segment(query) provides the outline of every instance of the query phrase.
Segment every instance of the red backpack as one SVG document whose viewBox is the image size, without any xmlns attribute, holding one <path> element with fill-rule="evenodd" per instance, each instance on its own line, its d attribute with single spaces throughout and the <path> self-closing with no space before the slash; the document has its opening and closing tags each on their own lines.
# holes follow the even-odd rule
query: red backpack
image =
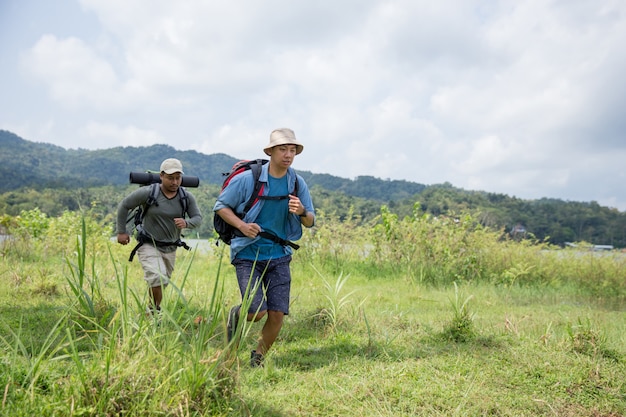
<svg viewBox="0 0 626 417">
<path fill-rule="evenodd" d="M 235 213 L 238 217 L 243 219 L 253 205 L 257 203 L 259 199 L 277 200 L 288 199 L 289 195 L 281 196 L 262 196 L 265 183 L 259 181 L 262 166 L 270 161 L 266 159 L 258 159 L 254 160 L 241 160 L 235 163 L 230 171 L 222 174 L 226 177 L 223 182 L 221 190 L 224 190 L 229 184 L 233 177 L 251 169 L 255 186 L 251 195 L 248 199 L 242 213 Z M 214 229 L 224 243 L 229 244 L 234 236 L 242 236 L 238 229 L 224 221 L 217 213 L 214 213 L 213 223 Z M 268 238 L 278 243 L 291 246 L 295 249 L 300 248 L 296 244 L 265 232 L 261 232 L 261 236 Z M 293 195 L 297 195 L 298 191 L 298 181 L 296 176 L 296 180 Z"/>
</svg>

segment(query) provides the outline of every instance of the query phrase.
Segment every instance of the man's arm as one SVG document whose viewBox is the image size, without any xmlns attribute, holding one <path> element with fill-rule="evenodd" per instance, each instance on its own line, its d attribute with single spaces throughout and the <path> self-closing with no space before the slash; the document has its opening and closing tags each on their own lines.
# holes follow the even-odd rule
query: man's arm
<svg viewBox="0 0 626 417">
<path fill-rule="evenodd" d="M 300 219 L 302 225 L 308 228 L 312 227 L 314 224 L 314 214 L 306 209 L 306 208 L 302 202 L 297 196 L 293 195 L 289 195 L 289 212 L 298 215 Z"/>
<path fill-rule="evenodd" d="M 188 197 L 189 205 L 187 208 L 188 219 L 186 219 L 184 227 L 191 229 L 196 228 L 200 226 L 203 220 L 201 213 L 196 200 L 194 196 L 190 193 L 188 193 Z"/>
<path fill-rule="evenodd" d="M 246 223 L 235 214 L 231 208 L 227 207 L 224 207 L 216 211 L 216 212 L 222 219 L 232 226 L 238 229 L 241 233 L 247 237 L 252 238 L 256 237 L 261 230 L 260 226 L 255 223 Z"/>
</svg>

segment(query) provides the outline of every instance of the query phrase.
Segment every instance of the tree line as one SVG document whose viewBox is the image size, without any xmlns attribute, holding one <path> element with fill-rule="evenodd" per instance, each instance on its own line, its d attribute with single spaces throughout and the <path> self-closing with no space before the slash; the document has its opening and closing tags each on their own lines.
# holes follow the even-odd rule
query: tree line
<svg viewBox="0 0 626 417">
<path fill-rule="evenodd" d="M 224 172 L 228 172 L 237 159 L 224 154 L 205 155 L 194 151 L 179 151 L 167 145 L 154 145 L 147 147 L 119 147 L 102 150 L 69 150 L 50 144 L 29 142 L 9 132 L 0 130 L 0 174 L 4 180 L 0 184 L 0 216 L 14 216 L 36 207 L 49 216 L 57 216 L 66 211 L 88 210 L 113 228 L 117 203 L 139 185 L 129 183 L 129 172 L 136 171 L 157 170 L 163 157 L 176 157 L 184 161 L 185 171 L 201 178 L 200 186 L 192 190 L 205 217 L 202 227 L 193 231 L 203 237 L 212 237 L 212 207 L 219 192 Z M 431 185 L 395 180 L 384 180 L 369 176 L 348 179 L 330 175 L 298 171 L 309 184 L 316 208 L 339 219 L 362 224 L 374 224 L 379 221 L 382 207 L 401 217 L 412 216 L 417 206 L 421 212 L 434 216 L 447 216 L 452 217 L 470 214 L 485 226 L 498 229 L 517 238 L 532 238 L 563 246 L 567 242 L 586 242 L 626 248 L 626 213 L 591 202 L 575 202 L 546 198 L 535 200 L 525 200 L 503 194 L 463 190 L 448 183 Z"/>
</svg>

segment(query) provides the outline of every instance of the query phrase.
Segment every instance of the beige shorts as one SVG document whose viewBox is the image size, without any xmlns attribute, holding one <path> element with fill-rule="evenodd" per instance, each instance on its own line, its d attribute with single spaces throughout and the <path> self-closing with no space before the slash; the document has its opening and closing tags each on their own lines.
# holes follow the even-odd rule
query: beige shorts
<svg viewBox="0 0 626 417">
<path fill-rule="evenodd" d="M 144 244 L 137 250 L 137 255 L 144 271 L 144 279 L 150 287 L 156 287 L 161 286 L 166 287 L 169 283 L 175 265 L 176 251 L 165 253 L 162 252 L 150 244 Z"/>
</svg>

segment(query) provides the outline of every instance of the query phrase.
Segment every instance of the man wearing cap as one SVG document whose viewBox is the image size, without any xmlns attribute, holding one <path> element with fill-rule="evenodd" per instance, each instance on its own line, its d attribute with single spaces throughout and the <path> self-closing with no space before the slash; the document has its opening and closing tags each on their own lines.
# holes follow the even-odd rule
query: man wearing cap
<svg viewBox="0 0 626 417">
<path fill-rule="evenodd" d="M 283 242 L 298 240 L 302 235 L 302 226 L 313 227 L 315 220 L 314 208 L 307 184 L 291 167 L 295 157 L 303 151 L 303 147 L 291 129 L 283 128 L 271 131 L 269 144 L 263 150 L 270 158 L 269 163 L 263 165 L 259 179 L 263 186 L 260 198 L 250 209 L 242 220 L 236 213 L 241 213 L 255 186 L 251 170 L 234 177 L 219 196 L 213 210 L 227 222 L 239 230 L 243 236 L 234 236 L 230 243 L 231 262 L 235 267 L 242 299 L 248 290 L 250 304 L 246 316 L 247 321 L 258 321 L 266 317 L 256 349 L 251 352 L 251 367 L 261 366 L 264 357 L 276 339 L 282 326 L 284 315 L 289 313 L 290 286 L 291 282 L 290 264 L 293 248 Z M 236 332 L 240 315 L 241 303 L 230 310 L 227 323 L 227 338 L 230 343 Z M 266 238 L 268 234 L 280 239 Z"/>
<path fill-rule="evenodd" d="M 155 202 L 149 206 L 144 207 L 145 213 L 142 225 L 136 236 L 139 243 L 135 250 L 144 271 L 144 279 L 148 285 L 151 301 L 149 312 L 153 313 L 160 310 L 163 290 L 169 283 L 175 265 L 176 249 L 185 244 L 180 240 L 182 229 L 192 229 L 201 225 L 202 217 L 194 196 L 180 187 L 183 173 L 182 163 L 177 159 L 171 158 L 163 160 L 160 169 L 160 178 L 161 182 L 158 186 L 159 191 Z M 123 199 L 118 207 L 117 216 L 117 242 L 123 245 L 130 243 L 130 237 L 126 227 L 129 211 L 147 202 L 151 192 L 151 186 L 144 186 L 136 190 Z M 183 201 L 186 197 L 187 203 L 185 213 Z"/>
</svg>

